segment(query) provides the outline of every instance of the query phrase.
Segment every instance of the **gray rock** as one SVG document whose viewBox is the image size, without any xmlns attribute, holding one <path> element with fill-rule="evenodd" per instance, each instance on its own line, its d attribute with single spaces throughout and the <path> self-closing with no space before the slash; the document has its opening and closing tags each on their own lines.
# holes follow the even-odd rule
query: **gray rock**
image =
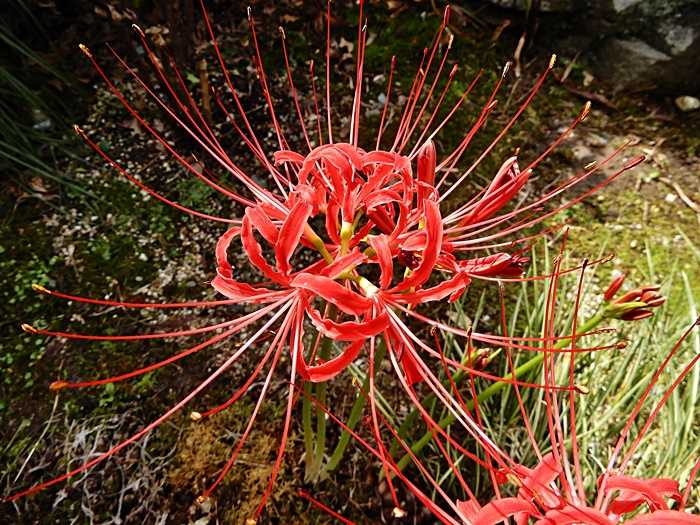
<svg viewBox="0 0 700 525">
<path fill-rule="evenodd" d="M 675 96 L 700 93 L 700 6 L 700 0 L 539 0 L 488 0 L 493 4 L 507 8 L 522 10 L 539 5 L 541 16 L 540 43 L 565 55 L 572 56 L 580 53 L 580 59 L 594 72 L 596 77 L 624 88 L 655 89 Z M 542 35 L 551 27 L 551 40 L 546 41 Z"/>
<path fill-rule="evenodd" d="M 668 22 L 661 25 L 660 32 L 669 48 L 672 55 L 678 55 L 688 50 L 698 39 L 698 30 L 694 28 Z"/>
<path fill-rule="evenodd" d="M 581 7 L 581 0 L 540 0 L 539 10 L 543 12 L 560 13 L 573 11 Z M 533 0 L 489 0 L 494 4 L 504 8 L 522 10 L 527 10 L 529 6 L 533 4 Z"/>
<path fill-rule="evenodd" d="M 613 7 L 615 11 L 620 12 L 624 11 L 630 7 L 644 0 L 613 0 Z"/>
<path fill-rule="evenodd" d="M 627 40 L 615 38 L 610 38 L 603 42 L 597 52 L 598 59 L 596 63 L 595 74 L 600 78 L 613 81 L 623 87 L 640 87 L 644 84 L 656 84 L 657 79 L 663 76 L 663 67 L 670 62 L 671 57 L 638 39 L 631 39 Z"/>
</svg>

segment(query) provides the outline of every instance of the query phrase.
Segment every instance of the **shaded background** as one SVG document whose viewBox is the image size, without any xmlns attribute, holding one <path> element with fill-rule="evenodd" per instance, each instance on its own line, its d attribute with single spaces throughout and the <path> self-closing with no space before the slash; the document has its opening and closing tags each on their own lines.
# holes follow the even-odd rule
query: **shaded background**
<svg viewBox="0 0 700 525">
<path fill-rule="evenodd" d="M 225 348 L 136 382 L 55 396 L 46 386 L 58 377 L 87 378 L 134 368 L 148 355 L 156 359 L 173 353 L 176 344 L 157 342 L 144 345 L 80 344 L 31 337 L 17 329 L 21 321 L 94 333 L 135 333 L 155 323 L 173 329 L 226 318 L 226 312 L 185 312 L 169 318 L 68 305 L 34 294 L 32 282 L 83 295 L 178 300 L 212 296 L 206 283 L 213 270 L 213 245 L 220 230 L 148 200 L 112 172 L 75 137 L 70 126 L 77 121 L 110 155 L 181 203 L 209 213 L 236 214 L 240 211 L 185 175 L 115 101 L 76 45 L 84 42 L 139 109 L 186 155 L 195 152 L 194 144 L 161 115 L 117 65 L 106 43 L 147 75 L 152 75 L 130 24 L 138 23 L 163 53 L 171 52 L 187 83 L 230 148 L 247 168 L 256 169 L 208 96 L 207 85 L 221 86 L 222 78 L 210 54 L 197 1 L 58 2 L 9 0 L 0 7 L 2 58 L 0 64 L 0 168 L 2 175 L 0 242 L 0 346 L 0 404 L 3 490 L 7 493 L 62 471 L 66 465 L 129 435 L 185 393 L 221 358 Z M 474 144 L 473 158 L 506 121 L 555 50 L 560 64 L 520 124 L 485 163 L 474 184 L 482 182 L 518 146 L 525 157 L 541 150 L 590 98 L 595 109 L 568 144 L 551 157 L 524 191 L 531 196 L 630 138 L 635 143 L 628 157 L 643 152 L 650 160 L 630 176 L 569 214 L 574 227 L 571 249 L 576 256 L 597 254 L 602 245 L 615 247 L 617 266 L 640 278 L 651 265 L 663 272 L 679 266 L 698 283 L 699 133 L 700 6 L 694 1 L 621 0 L 455 2 L 449 28 L 456 38 L 451 58 L 461 65 L 451 98 L 483 67 L 485 79 L 466 108 L 474 114 L 508 59 L 514 68 L 490 127 Z M 83 481 L 1 508 L 11 522 L 182 523 L 238 523 L 250 513 L 267 478 L 283 409 L 284 381 L 280 380 L 251 440 L 256 446 L 219 492 L 213 507 L 202 509 L 192 501 L 218 469 L 253 400 L 206 426 L 192 425 L 184 415 Z M 369 38 L 363 131 L 376 128 L 391 55 L 398 55 L 398 92 L 407 90 L 414 67 L 441 20 L 442 2 L 368 2 Z M 276 27 L 284 25 L 300 92 L 309 93 L 308 63 L 311 58 L 322 72 L 323 2 L 251 2 L 275 100 L 289 100 Z M 257 129 L 271 131 L 254 74 L 244 6 L 236 2 L 207 2 L 237 87 Z M 391 508 L 376 472 L 358 450 L 352 453 L 338 475 L 312 490 L 359 522 L 388 521 Z M 351 102 L 357 8 L 350 2 L 336 2 L 333 8 L 333 87 L 338 127 L 343 129 Z M 300 435 L 295 435 L 267 519 L 271 522 L 316 523 L 321 520 L 295 492 L 302 484 Z M 235 369 L 201 402 L 205 405 L 221 398 L 250 368 Z M 437 142 L 440 151 L 459 141 L 469 119 L 458 117 Z M 291 104 L 276 104 L 293 145 L 302 142 Z M 338 410 L 347 409 L 351 397 L 338 395 Z"/>
</svg>

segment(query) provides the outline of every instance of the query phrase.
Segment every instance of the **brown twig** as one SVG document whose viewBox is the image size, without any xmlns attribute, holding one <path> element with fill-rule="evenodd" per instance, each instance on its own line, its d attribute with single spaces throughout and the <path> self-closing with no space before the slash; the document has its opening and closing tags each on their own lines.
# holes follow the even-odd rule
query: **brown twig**
<svg viewBox="0 0 700 525">
<path fill-rule="evenodd" d="M 668 178 L 664 177 L 659 177 L 659 181 L 660 181 L 672 188 L 683 202 L 696 213 L 700 214 L 700 206 L 689 197 L 683 190 L 680 185 Z"/>
</svg>

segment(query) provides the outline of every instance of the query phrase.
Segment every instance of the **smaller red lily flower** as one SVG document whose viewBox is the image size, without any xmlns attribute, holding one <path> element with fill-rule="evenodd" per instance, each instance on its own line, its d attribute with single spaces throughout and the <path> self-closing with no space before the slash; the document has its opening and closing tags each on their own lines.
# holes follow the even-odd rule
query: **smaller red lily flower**
<svg viewBox="0 0 700 525">
<path fill-rule="evenodd" d="M 626 278 L 626 274 L 622 274 L 614 278 L 604 294 L 605 306 L 605 312 L 607 317 L 629 321 L 640 320 L 654 315 L 651 309 L 658 307 L 665 303 L 666 298 L 657 292 L 661 289 L 658 285 L 638 287 L 626 293 L 617 299 L 613 300 Z"/>
</svg>

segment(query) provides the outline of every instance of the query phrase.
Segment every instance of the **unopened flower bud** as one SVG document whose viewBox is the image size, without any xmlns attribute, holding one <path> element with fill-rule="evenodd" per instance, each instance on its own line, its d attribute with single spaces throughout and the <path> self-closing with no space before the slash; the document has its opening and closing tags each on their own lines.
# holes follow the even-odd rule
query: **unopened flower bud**
<svg viewBox="0 0 700 525">
<path fill-rule="evenodd" d="M 644 319 L 652 316 L 653 312 L 649 310 L 638 309 L 634 309 L 629 311 L 622 314 L 619 318 L 626 321 L 634 321 Z"/>
<path fill-rule="evenodd" d="M 653 315 L 653 312 L 649 309 L 660 306 L 665 303 L 665 299 L 661 294 L 657 293 L 661 288 L 657 285 L 649 285 L 636 288 L 626 293 L 617 299 L 612 301 L 615 294 L 619 289 L 624 279 L 624 274 L 613 280 L 604 295 L 606 302 L 605 313 L 608 318 L 618 319 L 628 321 L 634 321 L 644 319 Z"/>
<path fill-rule="evenodd" d="M 626 274 L 622 273 L 612 280 L 610 284 L 604 294 L 604 300 L 609 301 L 613 298 L 618 291 L 622 285 L 626 277 Z"/>
</svg>

